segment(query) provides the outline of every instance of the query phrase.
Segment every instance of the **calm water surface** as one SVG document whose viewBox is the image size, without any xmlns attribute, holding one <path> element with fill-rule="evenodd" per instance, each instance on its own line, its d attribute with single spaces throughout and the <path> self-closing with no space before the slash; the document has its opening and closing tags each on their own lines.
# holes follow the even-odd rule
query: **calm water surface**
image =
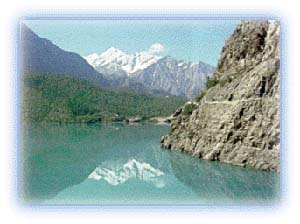
<svg viewBox="0 0 300 224">
<path fill-rule="evenodd" d="M 252 169 L 247 169 L 225 164 L 197 159 L 183 153 L 160 149 L 160 136 L 170 131 L 169 126 L 145 123 L 136 125 L 130 125 L 117 123 L 113 124 L 83 125 L 79 124 L 60 125 L 56 124 L 47 124 L 33 125 L 24 129 L 23 135 L 22 160 L 22 194 L 25 201 L 29 203 L 60 204 L 133 204 L 141 203 L 154 204 L 230 203 L 272 203 L 278 201 L 279 195 L 279 177 L 277 173 L 259 171 Z"/>
</svg>

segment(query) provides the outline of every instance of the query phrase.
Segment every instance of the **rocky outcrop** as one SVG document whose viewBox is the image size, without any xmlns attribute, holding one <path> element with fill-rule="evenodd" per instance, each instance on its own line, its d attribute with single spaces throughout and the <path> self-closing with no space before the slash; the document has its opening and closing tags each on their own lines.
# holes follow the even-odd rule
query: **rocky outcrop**
<svg viewBox="0 0 300 224">
<path fill-rule="evenodd" d="M 136 117 L 134 117 L 126 118 L 125 121 L 131 123 L 141 122 L 143 119 L 142 117 L 138 116 Z"/>
<path fill-rule="evenodd" d="M 208 82 L 206 89 L 199 94 L 193 102 L 189 102 L 173 114 L 174 118 L 171 123 L 171 133 L 161 138 L 162 147 L 170 149 L 179 150 L 192 154 L 193 156 L 209 160 L 225 162 L 245 167 L 252 167 L 257 169 L 279 171 L 280 163 L 279 149 L 280 145 L 280 58 L 279 48 L 280 44 L 280 27 L 277 21 L 242 21 L 231 36 L 226 42 L 221 54 L 215 74 Z"/>
<path fill-rule="evenodd" d="M 171 122 L 172 116 L 168 116 L 166 117 L 153 117 L 149 119 L 151 122 L 162 124 L 165 123 L 169 124 Z"/>
</svg>

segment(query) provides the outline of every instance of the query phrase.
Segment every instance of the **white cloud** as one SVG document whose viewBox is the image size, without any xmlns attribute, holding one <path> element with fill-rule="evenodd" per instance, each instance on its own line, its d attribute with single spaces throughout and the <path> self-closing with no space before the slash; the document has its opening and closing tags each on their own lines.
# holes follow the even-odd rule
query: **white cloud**
<svg viewBox="0 0 300 224">
<path fill-rule="evenodd" d="M 159 53 L 164 51 L 164 46 L 162 44 L 158 43 L 155 43 L 151 45 L 148 51 L 150 53 Z"/>
</svg>

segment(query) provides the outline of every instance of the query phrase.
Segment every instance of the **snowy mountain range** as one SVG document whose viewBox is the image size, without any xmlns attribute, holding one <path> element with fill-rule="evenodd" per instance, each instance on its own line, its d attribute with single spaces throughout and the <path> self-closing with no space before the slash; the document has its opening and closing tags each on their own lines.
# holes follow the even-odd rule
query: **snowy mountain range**
<svg viewBox="0 0 300 224">
<path fill-rule="evenodd" d="M 140 90 L 147 93 L 156 93 L 166 95 L 184 96 L 190 98 L 197 94 L 205 85 L 208 77 L 212 75 L 215 68 L 202 62 L 196 63 L 187 62 L 182 60 L 177 60 L 169 56 L 165 57 L 160 56 L 159 53 L 164 49 L 162 45 L 158 43 L 153 44 L 148 50 L 134 53 L 135 54 L 128 54 L 118 49 L 112 47 L 99 54 L 94 53 L 83 58 L 78 54 L 72 52 L 68 52 L 55 45 L 50 41 L 37 35 L 25 25 L 22 25 L 21 34 L 20 66 L 21 71 L 44 72 L 63 74 L 95 82 L 107 87 L 126 87 Z"/>
<path fill-rule="evenodd" d="M 100 72 L 108 75 L 117 74 L 121 76 L 126 75 L 130 76 L 136 72 L 144 69 L 157 62 L 161 57 L 159 56 L 153 55 L 147 52 L 139 52 L 132 55 L 127 54 L 120 50 L 112 47 L 102 53 L 98 54 L 94 53 L 86 57 L 85 58 L 89 64 L 93 66 L 94 68 Z"/>
<path fill-rule="evenodd" d="M 177 60 L 169 56 L 163 57 L 149 51 L 144 51 L 133 54 L 128 54 L 116 48 L 112 47 L 103 52 L 98 54 L 94 53 L 85 57 L 86 61 L 107 79 L 115 83 L 113 85 L 129 87 L 142 86 L 152 91 L 163 91 L 169 94 L 174 95 L 186 96 L 187 98 L 191 98 L 199 92 L 205 85 L 208 77 L 212 75 L 215 69 L 214 67 L 202 62 L 196 63 L 187 62 L 182 60 Z"/>
<path fill-rule="evenodd" d="M 135 159 L 131 159 L 126 163 L 121 166 L 114 166 L 110 163 L 110 167 L 106 167 L 105 164 L 99 166 L 87 177 L 95 180 L 103 180 L 111 185 L 116 186 L 122 184 L 132 178 L 138 179 L 143 181 L 152 183 L 158 187 L 163 187 L 164 185 L 162 181 L 157 178 L 165 174 L 161 171 L 153 167 L 148 163 L 140 162 Z"/>
</svg>

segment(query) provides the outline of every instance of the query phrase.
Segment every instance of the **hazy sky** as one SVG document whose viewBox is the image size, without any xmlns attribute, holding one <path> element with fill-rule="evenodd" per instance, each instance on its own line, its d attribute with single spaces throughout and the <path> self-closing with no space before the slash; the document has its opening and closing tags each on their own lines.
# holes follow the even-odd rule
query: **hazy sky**
<svg viewBox="0 0 300 224">
<path fill-rule="evenodd" d="M 202 61 L 212 65 L 216 65 L 222 48 L 226 39 L 231 35 L 235 27 L 239 21 L 233 20 L 136 20 L 26 20 L 25 23 L 39 36 L 50 40 L 64 50 L 75 52 L 83 56 L 86 56 L 92 53 L 99 53 L 104 51 L 110 47 L 118 48 L 126 53 L 132 54 L 139 51 L 150 51 L 163 56 L 170 55 L 177 59 L 181 59 L 194 62 Z"/>
</svg>

